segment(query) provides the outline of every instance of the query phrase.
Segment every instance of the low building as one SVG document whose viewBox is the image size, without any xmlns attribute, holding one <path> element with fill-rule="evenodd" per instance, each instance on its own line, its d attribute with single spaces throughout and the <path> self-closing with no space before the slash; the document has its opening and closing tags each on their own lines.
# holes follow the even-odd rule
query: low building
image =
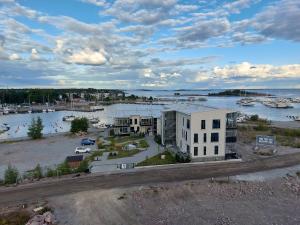
<svg viewBox="0 0 300 225">
<path fill-rule="evenodd" d="M 176 146 L 177 150 L 181 153 L 189 155 L 192 161 L 225 160 L 225 154 L 234 151 L 234 145 L 236 141 L 237 127 L 236 123 L 237 113 L 233 111 L 225 109 L 220 109 L 192 104 L 178 104 L 168 109 L 162 111 L 161 120 L 161 132 L 162 144 Z"/>
<path fill-rule="evenodd" d="M 68 156 L 66 157 L 66 161 L 70 168 L 74 169 L 79 167 L 80 164 L 83 160 L 83 155 L 77 155 L 73 156 Z"/>
<path fill-rule="evenodd" d="M 114 118 L 114 125 L 113 123 L 114 134 L 117 135 L 136 134 L 156 134 L 158 129 L 157 127 L 159 123 L 158 124 L 159 119 L 151 116 L 150 116 L 130 115 L 132 116 L 124 117 L 118 117 Z"/>
</svg>

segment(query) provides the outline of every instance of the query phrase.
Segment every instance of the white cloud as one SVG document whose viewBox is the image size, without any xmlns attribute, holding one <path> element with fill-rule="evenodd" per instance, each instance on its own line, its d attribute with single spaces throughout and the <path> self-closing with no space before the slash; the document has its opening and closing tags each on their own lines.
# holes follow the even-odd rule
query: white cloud
<svg viewBox="0 0 300 225">
<path fill-rule="evenodd" d="M 96 66 L 105 64 L 107 62 L 107 58 L 106 57 L 107 53 L 102 49 L 98 50 L 100 51 L 95 51 L 86 48 L 86 49 L 83 50 L 72 54 L 72 55 L 67 58 L 66 62 L 71 63 L 79 64 L 84 65 L 92 65 Z"/>
<path fill-rule="evenodd" d="M 12 61 L 16 60 L 20 60 L 21 58 L 18 54 L 14 53 L 9 56 L 9 60 L 13 60 Z"/>
</svg>

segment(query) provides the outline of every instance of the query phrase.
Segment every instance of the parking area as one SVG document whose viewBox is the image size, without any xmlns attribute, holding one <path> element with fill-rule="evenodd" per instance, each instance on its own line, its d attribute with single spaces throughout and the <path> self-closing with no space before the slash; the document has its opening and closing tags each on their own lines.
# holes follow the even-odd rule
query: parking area
<svg viewBox="0 0 300 225">
<path fill-rule="evenodd" d="M 60 135 L 49 137 L 39 140 L 31 140 L 12 142 L 0 143 L 0 179 L 4 178 L 4 173 L 9 163 L 14 166 L 22 173 L 28 170 L 33 169 L 38 163 L 43 167 L 51 167 L 56 165 L 64 161 L 66 157 L 70 155 L 74 155 L 74 151 L 76 147 L 80 146 L 81 137 L 71 136 L 67 134 L 65 135 Z M 88 137 L 95 138 L 96 136 L 95 132 Z M 97 146 L 91 146 L 92 151 Z"/>
</svg>

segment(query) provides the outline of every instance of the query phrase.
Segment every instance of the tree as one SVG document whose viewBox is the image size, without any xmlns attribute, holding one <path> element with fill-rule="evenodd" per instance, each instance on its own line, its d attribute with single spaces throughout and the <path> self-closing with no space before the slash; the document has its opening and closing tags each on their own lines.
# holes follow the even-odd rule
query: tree
<svg viewBox="0 0 300 225">
<path fill-rule="evenodd" d="M 19 175 L 19 173 L 17 169 L 17 168 L 14 167 L 10 165 L 8 165 L 8 167 L 5 172 L 5 176 L 4 181 L 5 184 L 10 184 L 17 183 L 17 179 Z"/>
<path fill-rule="evenodd" d="M 33 139 L 38 139 L 42 138 L 43 134 L 42 135 L 42 131 L 44 127 L 42 123 L 42 120 L 39 116 L 36 121 L 33 117 L 31 124 L 28 129 L 28 133 L 27 133 L 29 137 L 31 137 Z"/>
<path fill-rule="evenodd" d="M 89 119 L 82 117 L 84 118 L 77 118 L 72 121 L 71 126 L 71 130 L 69 130 L 73 133 L 76 133 L 81 131 L 83 132 L 87 132 L 88 130 L 89 125 L 88 120 Z"/>
<path fill-rule="evenodd" d="M 42 169 L 39 163 L 33 171 L 33 177 L 37 179 L 41 179 L 43 176 Z"/>
</svg>

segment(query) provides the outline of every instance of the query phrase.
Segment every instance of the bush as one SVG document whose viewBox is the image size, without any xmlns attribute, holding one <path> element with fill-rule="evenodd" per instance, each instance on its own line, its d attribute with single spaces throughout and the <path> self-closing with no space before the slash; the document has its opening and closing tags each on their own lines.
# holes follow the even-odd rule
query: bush
<svg viewBox="0 0 300 225">
<path fill-rule="evenodd" d="M 5 172 L 5 176 L 4 181 L 5 184 L 12 184 L 17 183 L 17 179 L 19 175 L 19 173 L 17 169 L 17 168 L 14 167 L 10 165 L 8 165 L 8 167 Z"/>
<path fill-rule="evenodd" d="M 66 161 L 62 163 L 63 164 L 58 165 L 57 170 L 60 175 L 63 175 L 70 174 L 72 171 L 67 162 Z"/>
<path fill-rule="evenodd" d="M 57 175 L 57 171 L 50 168 L 48 168 L 47 171 L 46 176 L 49 177 L 53 177 Z"/>
<path fill-rule="evenodd" d="M 43 134 L 42 135 L 42 131 L 44 127 L 42 123 L 42 120 L 39 116 L 36 121 L 33 117 L 31 124 L 28 129 L 28 133 L 27 131 L 28 136 L 32 138 L 33 139 L 38 139 L 42 138 Z"/>
<path fill-rule="evenodd" d="M 73 133 L 83 132 L 87 132 L 89 127 L 89 123 L 87 118 L 83 117 L 84 118 L 77 118 L 72 121 L 71 126 L 71 130 L 69 130 Z"/>
<path fill-rule="evenodd" d="M 37 179 L 41 179 L 43 176 L 42 169 L 39 163 L 33 171 L 33 177 Z"/>
<path fill-rule="evenodd" d="M 161 144 L 161 136 L 159 135 L 155 135 L 154 140 L 157 144 Z"/>
<path fill-rule="evenodd" d="M 76 172 L 88 172 L 89 170 L 89 165 L 88 160 L 83 160 L 80 164 L 78 168 L 77 167 Z"/>
<path fill-rule="evenodd" d="M 259 116 L 257 115 L 252 115 L 250 118 L 251 121 L 258 121 L 259 120 Z"/>
<path fill-rule="evenodd" d="M 259 123 L 259 125 L 253 128 L 257 131 L 264 131 L 268 130 L 268 127 L 262 123 Z"/>
<path fill-rule="evenodd" d="M 115 134 L 114 129 L 110 129 L 109 132 L 109 136 L 115 136 Z"/>
</svg>

